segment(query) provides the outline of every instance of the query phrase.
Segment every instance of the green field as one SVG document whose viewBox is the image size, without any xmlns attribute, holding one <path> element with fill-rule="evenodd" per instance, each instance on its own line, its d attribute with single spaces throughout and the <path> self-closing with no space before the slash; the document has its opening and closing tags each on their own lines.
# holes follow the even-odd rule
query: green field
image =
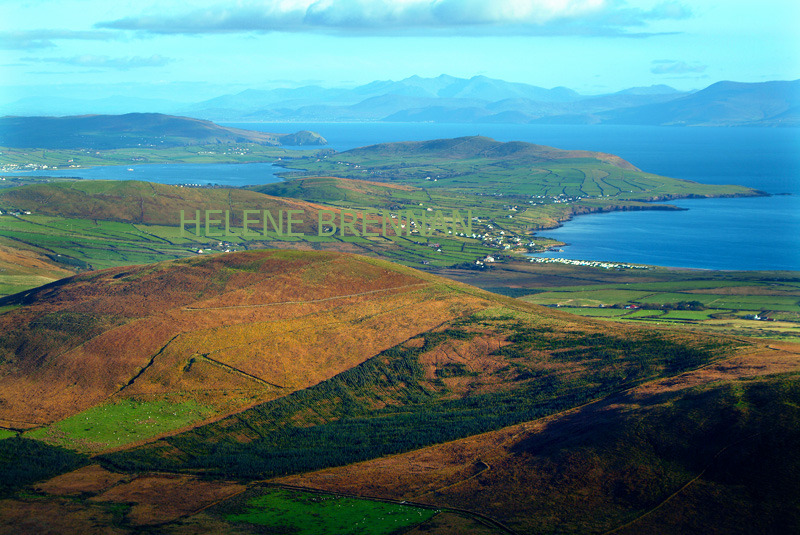
<svg viewBox="0 0 800 535">
<path fill-rule="evenodd" d="M 499 266 L 491 273 L 474 276 L 471 281 L 461 275 L 455 278 L 501 293 L 512 290 L 514 295 L 532 303 L 556 307 L 581 316 L 624 321 L 648 321 L 715 330 L 732 334 L 797 339 L 800 325 L 800 276 L 795 272 L 723 272 L 692 270 L 675 270 L 654 267 L 644 270 L 615 271 L 585 266 L 573 266 L 565 264 L 531 264 L 513 263 L 506 267 Z M 755 315 L 772 319 L 776 322 L 755 321 L 751 319 Z M 513 288 L 503 288 L 503 281 L 514 284 Z M 520 272 L 528 274 L 520 280 Z"/>
<path fill-rule="evenodd" d="M 600 205 L 619 200 L 648 200 L 690 195 L 751 194 L 752 190 L 737 186 L 714 186 L 674 179 L 643 172 L 621 160 L 583 151 L 565 151 L 523 143 L 499 143 L 484 137 L 473 137 L 424 142 L 392 143 L 357 149 L 320 158 L 296 159 L 282 163 L 289 169 L 300 169 L 312 176 L 332 176 L 404 184 L 432 190 L 460 190 L 471 194 L 496 195 L 513 198 L 517 196 L 543 196 L 535 202 L 550 204 L 559 196 L 575 200 L 579 197 L 587 203 Z"/>
<path fill-rule="evenodd" d="M 2 440 L 16 436 L 18 434 L 14 431 L 4 429 L 0 429 L 0 440 Z"/>
<path fill-rule="evenodd" d="M 45 427 L 26 432 L 24 437 L 40 440 L 52 445 L 65 447 L 78 451 L 92 450 L 116 447 L 140 440 L 150 438 L 164 432 L 180 428 L 210 415 L 214 412 L 192 400 L 179 403 L 171 403 L 164 401 L 146 401 L 122 400 L 117 402 L 97 406 Z"/>
<path fill-rule="evenodd" d="M 319 493 L 273 488 L 256 488 L 257 492 L 249 491 L 245 503 L 240 506 L 243 512 L 224 514 L 225 519 L 232 523 L 244 523 L 264 526 L 271 533 L 289 533 L 299 535 L 389 535 L 404 531 L 433 517 L 438 511 L 405 505 Z"/>
<path fill-rule="evenodd" d="M 663 317 L 663 319 L 676 320 L 684 320 L 701 321 L 711 319 L 711 316 L 717 314 L 722 314 L 729 311 L 723 309 L 708 309 L 700 311 L 682 310 L 669 310 Z"/>
<path fill-rule="evenodd" d="M 594 307 L 620 305 L 654 305 L 668 308 L 672 304 L 695 301 L 701 303 L 704 308 L 714 309 L 716 313 L 760 310 L 769 311 L 779 311 L 800 314 L 800 295 L 783 295 L 777 289 L 773 294 L 728 296 L 717 294 L 696 293 L 689 287 L 686 292 L 677 292 L 673 291 L 648 293 L 643 291 L 629 290 L 629 285 L 624 285 L 625 288 L 592 290 L 590 285 L 583 291 L 552 289 L 524 297 L 526 301 L 545 305 L 558 304 L 564 306 L 581 306 Z M 670 284 L 670 289 L 678 289 L 680 282 Z"/>
<path fill-rule="evenodd" d="M 629 313 L 629 310 L 609 308 L 571 307 L 559 307 L 560 310 L 563 310 L 576 315 L 603 318 L 617 318 L 625 315 Z"/>
<path fill-rule="evenodd" d="M 68 268 L 87 268 L 100 269 L 117 266 L 149 263 L 187 256 L 198 247 L 216 241 L 206 238 L 194 239 L 180 238 L 176 227 L 158 227 L 111 221 L 97 221 L 85 219 L 68 219 L 46 216 L 29 215 L 20 217 L 0 216 L 0 245 L 30 250 L 49 256 L 55 264 Z M 33 287 L 37 281 L 2 277 L 0 283 L 20 287 Z"/>
</svg>

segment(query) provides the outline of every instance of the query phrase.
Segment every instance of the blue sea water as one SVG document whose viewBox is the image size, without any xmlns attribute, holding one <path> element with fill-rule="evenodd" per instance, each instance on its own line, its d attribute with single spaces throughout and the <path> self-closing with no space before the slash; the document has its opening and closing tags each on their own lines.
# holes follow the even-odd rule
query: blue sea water
<svg viewBox="0 0 800 535">
<path fill-rule="evenodd" d="M 81 169 L 38 170 L 27 172 L 8 172 L 0 174 L 13 175 L 28 175 L 62 177 L 79 177 L 85 179 L 124 180 L 137 180 L 174 185 L 189 184 L 202 186 L 215 185 L 238 187 L 275 182 L 282 180 L 274 174 L 283 170 L 270 163 L 250 163 L 246 164 L 152 164 L 121 166 L 103 166 Z"/>
<path fill-rule="evenodd" d="M 730 270 L 800 270 L 800 196 L 776 196 L 771 197 L 723 199 L 685 199 L 671 202 L 687 211 L 656 211 L 618 212 L 578 216 L 557 229 L 539 233 L 569 244 L 562 251 L 535 255 L 541 257 L 616 261 L 666 266 Z"/>
<path fill-rule="evenodd" d="M 756 198 L 684 200 L 672 202 L 687 211 L 620 212 L 579 216 L 556 229 L 539 233 L 571 244 L 560 253 L 549 253 L 545 256 L 592 260 L 605 260 L 708 269 L 800 269 L 800 128 L 705 128 L 593 125 L 529 125 L 401 123 L 251 123 L 230 125 L 271 132 L 292 132 L 305 129 L 316 131 L 328 139 L 330 148 L 341 151 L 377 143 L 483 135 L 502 141 L 524 141 L 567 149 L 583 149 L 617 154 L 647 172 L 712 184 L 737 184 L 765 191 L 773 196 Z M 269 164 L 220 164 L 200 165 L 172 164 L 123 167 L 101 167 L 84 170 L 68 170 L 37 174 L 90 178 L 137 179 L 172 184 L 192 183 L 238 186 L 279 181 L 275 174 L 282 170 Z"/>
</svg>

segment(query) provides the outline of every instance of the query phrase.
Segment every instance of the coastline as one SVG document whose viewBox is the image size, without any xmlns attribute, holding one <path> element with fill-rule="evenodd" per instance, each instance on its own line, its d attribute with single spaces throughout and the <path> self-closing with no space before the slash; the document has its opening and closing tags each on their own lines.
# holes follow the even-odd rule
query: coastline
<svg viewBox="0 0 800 535">
<path fill-rule="evenodd" d="M 800 271 L 800 257 L 796 237 L 800 228 L 798 217 L 798 199 L 794 196 L 767 195 L 730 198 L 686 199 L 673 209 L 646 215 L 622 215 L 623 211 L 607 212 L 597 211 L 593 214 L 608 213 L 603 218 L 587 218 L 571 217 L 552 227 L 535 231 L 535 236 L 556 241 L 542 252 L 530 253 L 530 257 L 613 261 L 694 269 L 764 271 Z"/>
<path fill-rule="evenodd" d="M 686 211 L 690 209 L 668 204 L 649 204 L 649 203 L 675 200 L 700 199 L 742 198 L 769 197 L 776 195 L 751 188 L 751 193 L 710 195 L 695 195 L 679 196 L 665 195 L 646 201 L 624 201 L 629 204 L 616 204 L 601 206 L 571 205 L 569 211 L 562 217 L 557 217 L 555 223 L 551 225 L 542 225 L 532 230 L 531 235 L 536 236 L 539 232 L 557 229 L 563 227 L 567 223 L 582 215 L 635 211 Z M 548 245 L 542 252 L 546 252 L 554 248 L 570 245 L 566 243 Z M 783 196 L 792 194 L 779 194 Z"/>
</svg>

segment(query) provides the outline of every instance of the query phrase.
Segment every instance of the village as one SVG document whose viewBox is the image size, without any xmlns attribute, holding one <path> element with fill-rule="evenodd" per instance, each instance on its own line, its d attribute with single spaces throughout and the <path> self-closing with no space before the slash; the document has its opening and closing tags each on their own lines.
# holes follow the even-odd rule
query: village
<svg viewBox="0 0 800 535">
<path fill-rule="evenodd" d="M 598 261 L 579 260 L 555 258 L 532 258 L 528 261 L 536 263 L 558 263 L 576 266 L 585 266 L 606 269 L 639 269 L 643 270 L 652 269 L 650 266 L 622 263 L 617 263 Z"/>
</svg>

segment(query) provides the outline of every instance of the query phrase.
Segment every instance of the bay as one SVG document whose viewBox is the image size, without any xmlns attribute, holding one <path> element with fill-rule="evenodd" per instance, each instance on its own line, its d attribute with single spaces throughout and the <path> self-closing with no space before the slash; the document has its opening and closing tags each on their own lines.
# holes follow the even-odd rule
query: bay
<svg viewBox="0 0 800 535">
<path fill-rule="evenodd" d="M 277 182 L 282 180 L 274 174 L 285 170 L 269 163 L 215 164 L 150 164 L 123 166 L 104 166 L 76 169 L 42 170 L 23 172 L 16 171 L 3 174 L 10 175 L 27 175 L 61 177 L 76 177 L 84 179 L 123 180 L 139 180 L 164 184 L 205 186 L 214 185 L 230 187 L 239 187 Z"/>
<path fill-rule="evenodd" d="M 577 217 L 557 229 L 539 233 L 569 244 L 562 251 L 531 255 L 536 257 L 610 261 L 677 267 L 726 270 L 800 270 L 800 249 L 798 241 L 800 226 L 797 216 L 800 211 L 800 199 L 796 196 L 721 199 L 688 199 L 670 202 L 687 211 L 647 211 L 592 214 Z"/>
</svg>

